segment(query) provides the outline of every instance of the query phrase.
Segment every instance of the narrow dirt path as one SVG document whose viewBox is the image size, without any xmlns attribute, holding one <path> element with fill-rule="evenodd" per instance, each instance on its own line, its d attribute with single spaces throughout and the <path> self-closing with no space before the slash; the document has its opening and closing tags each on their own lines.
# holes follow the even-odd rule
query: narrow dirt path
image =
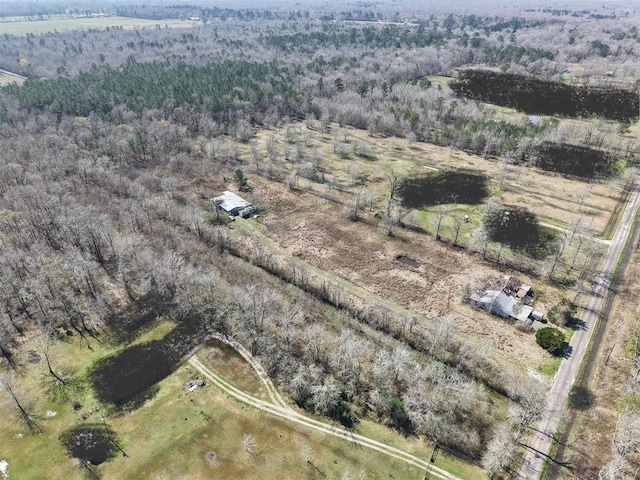
<svg viewBox="0 0 640 480">
<path fill-rule="evenodd" d="M 266 390 L 273 403 L 286 409 L 292 410 L 279 393 L 268 375 L 262 366 L 244 346 L 229 337 L 216 332 L 211 337 L 233 348 L 256 372 L 259 378 Z"/>
<path fill-rule="evenodd" d="M 357 434 L 336 426 L 324 423 L 301 414 L 286 405 L 269 379 L 268 381 L 273 391 L 268 387 L 270 395 L 274 394 L 279 400 L 275 400 L 275 404 L 254 397 L 233 386 L 214 372 L 200 361 L 197 357 L 193 355 L 188 362 L 206 378 L 226 394 L 236 399 L 263 411 L 306 427 L 353 442 L 360 446 L 369 448 L 423 469 L 433 478 L 444 480 L 461 480 L 453 475 L 425 460 L 391 446 L 362 435 Z M 246 352 L 251 359 L 250 366 L 259 365 L 248 351 Z M 228 339 L 223 341 L 234 348 L 239 344 Z M 263 383 L 267 380 L 268 376 L 263 377 L 258 369 L 257 371 Z M 265 372 L 260 366 L 261 372 Z"/>
</svg>

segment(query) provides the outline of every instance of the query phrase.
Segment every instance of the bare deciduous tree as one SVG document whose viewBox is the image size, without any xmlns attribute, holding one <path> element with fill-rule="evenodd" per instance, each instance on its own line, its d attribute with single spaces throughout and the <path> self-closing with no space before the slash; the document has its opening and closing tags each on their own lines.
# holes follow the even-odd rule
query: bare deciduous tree
<svg viewBox="0 0 640 480">
<path fill-rule="evenodd" d="M 0 384 L 9 397 L 9 398 L 15 410 L 18 421 L 22 424 L 32 433 L 40 433 L 42 429 L 39 417 L 32 411 L 28 403 L 22 401 L 18 398 L 17 387 L 17 376 L 13 373 L 7 372 L 0 374 Z"/>
<path fill-rule="evenodd" d="M 516 445 L 514 433 L 508 423 L 502 423 L 497 427 L 492 436 L 482 457 L 482 464 L 487 471 L 489 477 L 492 478 L 496 473 L 510 464 L 514 456 Z"/>
<path fill-rule="evenodd" d="M 357 221 L 359 218 L 359 212 L 361 203 L 362 189 L 360 187 L 349 201 L 347 205 L 348 218 L 352 221 Z"/>
<path fill-rule="evenodd" d="M 250 456 L 255 457 L 256 455 L 255 450 L 256 446 L 256 442 L 254 437 L 248 433 L 244 433 L 243 437 L 241 441 L 241 445 L 244 449 Z"/>
<path fill-rule="evenodd" d="M 619 455 L 625 457 L 630 453 L 640 451 L 640 412 L 634 409 L 624 409 L 619 415 L 616 424 L 613 440 L 614 447 Z"/>
<path fill-rule="evenodd" d="M 440 240 L 440 230 L 442 222 L 445 216 L 448 215 L 448 211 L 446 207 L 444 206 L 438 206 L 435 211 L 436 225 L 436 235 L 435 235 L 437 240 Z"/>
</svg>

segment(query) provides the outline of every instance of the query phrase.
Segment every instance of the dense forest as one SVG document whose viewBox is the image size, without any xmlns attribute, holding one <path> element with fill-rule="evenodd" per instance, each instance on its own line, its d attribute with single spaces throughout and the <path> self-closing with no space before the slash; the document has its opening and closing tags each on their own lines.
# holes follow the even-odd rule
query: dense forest
<svg viewBox="0 0 640 480">
<path fill-rule="evenodd" d="M 607 15 L 564 11 L 522 11 L 518 17 L 425 14 L 408 21 L 386 11 L 263 10 L 140 5 L 114 7 L 117 15 L 159 20 L 158 28 L 127 30 L 119 28 L 19 36 L 2 35 L 0 68 L 28 77 L 24 83 L 0 87 L 0 268 L 1 278 L 0 357 L 7 371 L 14 368 L 20 344 L 27 336 L 78 337 L 89 347 L 94 341 L 126 345 L 160 315 L 179 325 L 172 335 L 129 351 L 139 368 L 122 370 L 123 357 L 110 357 L 96 362 L 88 379 L 98 398 L 124 412 L 134 410 L 155 394 L 154 385 L 170 374 L 204 334 L 216 332 L 234 337 L 258 357 L 271 377 L 299 406 L 350 426 L 370 417 L 408 435 L 420 434 L 460 456 L 505 474 L 524 431 L 543 413 L 544 387 L 527 373 L 505 369 L 478 344 L 462 338 L 449 318 L 423 326 L 390 310 L 341 308 L 340 293 L 328 286 L 315 290 L 294 274 L 289 278 L 256 254 L 248 260 L 232 242 L 224 219 L 214 213 L 208 200 L 227 185 L 234 171 L 258 163 L 237 146 L 251 148 L 257 129 L 280 127 L 296 120 L 317 124 L 323 136 L 330 124 L 361 129 L 373 137 L 398 137 L 466 152 L 511 165 L 524 165 L 594 183 L 611 177 L 638 160 L 637 139 L 617 135 L 637 119 L 638 29 L 622 12 Z M 500 92 L 513 93 L 516 84 L 547 88 L 581 93 L 624 92 L 624 107 L 593 109 L 583 106 L 539 111 L 459 86 L 478 72 L 457 68 L 480 65 L 490 70 L 493 87 L 500 78 Z M 411 209 L 453 202 L 479 204 L 490 195 L 486 176 L 443 172 L 392 185 L 388 206 L 396 191 Z M 538 259 L 550 253 L 539 245 L 543 236 L 553 239 L 527 210 L 512 210 L 510 220 L 522 234 L 515 241 L 504 231 L 505 209 L 488 213 L 493 239 Z M 504 105 L 549 117 L 508 121 L 481 101 Z M 599 117 L 597 131 L 570 130 L 559 119 Z M 292 293 L 255 273 L 256 265 L 301 289 Z M 163 19 L 199 17 L 198 27 L 163 28 Z M 275 160 L 266 177 L 282 181 L 286 172 Z M 57 11 L 35 13 L 25 7 L 15 15 L 48 16 Z M 162 364 L 162 370 L 148 376 L 145 365 Z M 410 189 L 428 190 L 430 194 L 409 198 Z M 467 195 L 451 197 L 453 183 Z"/>
</svg>

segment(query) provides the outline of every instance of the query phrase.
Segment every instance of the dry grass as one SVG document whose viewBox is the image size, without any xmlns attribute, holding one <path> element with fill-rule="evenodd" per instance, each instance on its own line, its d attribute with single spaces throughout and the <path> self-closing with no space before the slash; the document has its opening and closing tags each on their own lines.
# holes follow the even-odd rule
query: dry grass
<svg viewBox="0 0 640 480">
<path fill-rule="evenodd" d="M 393 237 L 388 237 L 377 228 L 377 220 L 370 215 L 358 222 L 350 222 L 343 213 L 341 206 L 307 193 L 290 191 L 280 184 L 257 178 L 253 178 L 254 196 L 260 198 L 265 208 L 263 219 L 262 233 L 273 240 L 293 257 L 354 284 L 362 290 L 391 301 L 428 318 L 436 318 L 449 314 L 456 316 L 458 330 L 472 340 L 485 345 L 524 368 L 534 368 L 548 361 L 548 354 L 537 347 L 533 334 L 521 332 L 505 321 L 471 308 L 463 302 L 463 291 L 466 285 L 473 284 L 485 278 L 494 278 L 504 273 L 502 269 L 496 268 L 467 253 L 435 241 L 432 237 L 402 229 Z M 536 308 L 546 310 L 555 304 L 563 294 L 559 289 L 545 285 L 541 281 L 518 274 L 522 280 L 533 284 L 539 298 Z M 406 255 L 420 264 L 415 268 L 396 261 L 397 255 Z M 238 240 L 247 244 L 247 252 L 251 252 L 255 243 L 265 243 L 253 236 Z"/>
<path fill-rule="evenodd" d="M 266 159 L 268 139 L 274 139 L 277 148 L 283 149 L 304 140 L 307 154 L 315 149 L 321 153 L 322 159 L 320 165 L 325 172 L 326 180 L 342 184 L 344 192 L 332 194 L 343 201 L 360 188 L 361 180 L 366 179 L 364 189 L 375 193 L 382 197 L 388 194 L 388 186 L 384 176 L 391 170 L 409 176 L 426 174 L 434 170 L 457 168 L 471 169 L 484 174 L 490 179 L 490 186 L 500 197 L 504 204 L 527 207 L 540 217 L 541 221 L 564 227 L 579 216 L 595 232 L 603 232 L 621 194 L 620 186 L 609 190 L 608 183 L 588 183 L 541 171 L 535 168 L 507 165 L 500 161 L 424 143 L 409 143 L 406 139 L 371 137 L 364 131 L 346 127 L 332 126 L 324 136 L 316 129 L 311 130 L 300 122 L 289 127 L 290 135 L 285 134 L 285 129 L 258 131 L 254 144 Z M 300 179 L 300 187 L 326 193 L 326 186 Z M 357 155 L 352 150 L 366 144 L 367 156 Z M 285 162 L 285 167 L 291 171 L 297 167 Z M 351 172 L 358 172 L 360 179 L 355 179 Z M 579 124 L 571 128 L 577 130 L 585 125 Z M 580 206 L 580 195 L 587 195 Z"/>
<path fill-rule="evenodd" d="M 0 70 L 0 87 L 3 86 L 13 83 L 17 83 L 20 84 L 24 82 L 25 78 L 20 76 L 9 74 L 11 73 L 5 72 Z"/>
</svg>

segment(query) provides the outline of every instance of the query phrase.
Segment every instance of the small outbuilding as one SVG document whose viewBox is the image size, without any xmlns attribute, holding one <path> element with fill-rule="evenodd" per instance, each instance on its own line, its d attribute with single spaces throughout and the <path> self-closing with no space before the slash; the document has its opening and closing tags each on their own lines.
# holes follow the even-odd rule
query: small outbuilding
<svg viewBox="0 0 640 480">
<path fill-rule="evenodd" d="M 538 321 L 542 323 L 546 323 L 546 320 L 544 320 L 544 316 L 542 312 L 537 311 L 533 310 L 530 316 L 534 321 Z"/>
<path fill-rule="evenodd" d="M 226 213 L 230 216 L 236 216 L 252 205 L 250 203 L 235 193 L 229 191 L 225 191 L 222 196 L 213 198 L 212 201 L 214 208 L 218 208 Z"/>
</svg>

